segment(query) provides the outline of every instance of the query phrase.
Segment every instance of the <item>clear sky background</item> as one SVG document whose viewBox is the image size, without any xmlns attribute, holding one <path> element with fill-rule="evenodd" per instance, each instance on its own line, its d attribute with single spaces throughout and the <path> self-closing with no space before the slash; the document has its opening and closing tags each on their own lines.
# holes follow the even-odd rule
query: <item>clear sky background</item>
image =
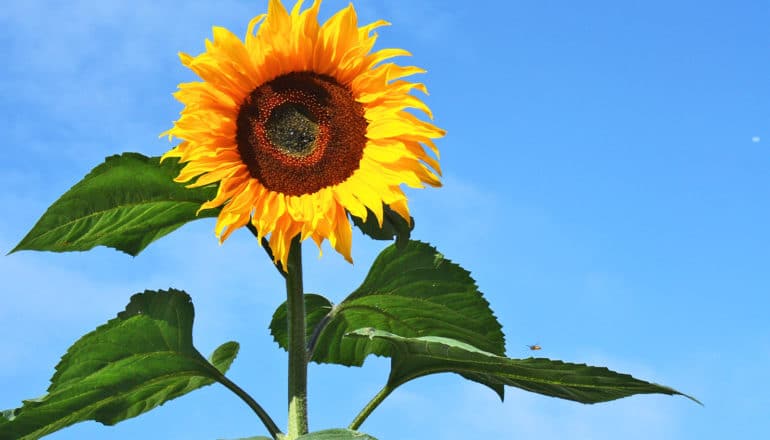
<svg viewBox="0 0 770 440">
<path fill-rule="evenodd" d="M 675 388 L 701 399 L 703 408 L 682 397 L 644 395 L 598 405 L 581 405 L 508 388 L 504 404 L 487 388 L 448 374 L 423 378 L 401 387 L 360 429 L 384 440 L 499 438 L 504 439 L 712 439 L 769 437 L 770 294 L 770 3 L 763 1 L 470 1 L 363 1 L 355 3 L 362 24 L 382 18 L 394 24 L 381 30 L 377 47 L 404 47 L 415 55 L 399 62 L 422 66 L 436 123 L 449 132 L 440 142 L 445 188 L 409 192 L 418 239 L 433 243 L 444 255 L 470 270 L 505 328 L 509 357 L 529 357 L 525 344 L 539 343 L 545 357 L 603 366 Z M 129 150 L 159 156 L 171 146 L 157 136 L 176 119 L 182 106 L 171 97 L 178 83 L 196 79 L 179 63 L 176 52 L 201 53 L 214 25 L 226 26 L 242 37 L 249 19 L 266 10 L 266 1 L 29 1 L 6 2 L 0 9 L 0 188 L 0 250 L 10 251 L 51 203 L 107 156 Z M 18 407 L 21 399 L 43 395 L 57 360 L 74 340 L 117 314 L 135 291 L 173 287 L 189 291 L 196 306 L 195 342 L 205 355 L 226 340 L 238 340 L 243 348 L 228 375 L 251 393 L 285 427 L 286 354 L 275 345 L 266 328 L 273 310 L 283 301 L 283 283 L 247 230 L 237 232 L 221 247 L 213 235 L 213 218 L 188 224 L 134 258 L 108 248 L 65 254 L 25 252 L 0 257 L 0 335 L 0 408 Z M 202 439 L 233 438 L 266 433 L 247 406 L 217 384 L 111 428 L 90 421 L 51 435 L 50 439 Z M 371 357 L 363 368 L 311 365 L 309 378 L 311 429 L 345 426 L 387 379 L 388 360 Z M 352 266 L 328 248 L 320 260 L 313 246 L 305 247 L 305 289 L 340 301 L 359 284 L 384 242 L 374 242 L 354 233 Z M 348 3 L 329 0 L 321 7 L 324 19 Z"/>
</svg>

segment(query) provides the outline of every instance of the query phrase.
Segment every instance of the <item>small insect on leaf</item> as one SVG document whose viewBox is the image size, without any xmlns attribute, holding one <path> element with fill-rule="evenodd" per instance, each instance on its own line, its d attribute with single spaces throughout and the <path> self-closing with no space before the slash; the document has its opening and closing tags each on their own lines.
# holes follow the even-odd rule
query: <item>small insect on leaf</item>
<svg viewBox="0 0 770 440">
<path fill-rule="evenodd" d="M 439 268 L 444 261 L 445 260 L 444 255 L 438 252 L 436 252 L 434 256 L 434 259 L 433 263 L 435 268 Z"/>
</svg>

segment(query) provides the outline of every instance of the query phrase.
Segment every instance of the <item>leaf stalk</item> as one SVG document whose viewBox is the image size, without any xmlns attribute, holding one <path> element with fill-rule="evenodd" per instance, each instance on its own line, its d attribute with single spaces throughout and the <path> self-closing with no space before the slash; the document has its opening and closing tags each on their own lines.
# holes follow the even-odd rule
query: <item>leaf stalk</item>
<svg viewBox="0 0 770 440">
<path fill-rule="evenodd" d="M 347 428 L 354 431 L 358 429 L 361 425 L 368 417 L 391 393 L 396 387 L 391 386 L 391 384 L 386 384 L 365 406 L 353 420 Z"/>
<path fill-rule="evenodd" d="M 268 430 L 272 438 L 276 440 L 283 440 L 283 434 L 269 415 L 250 395 L 233 382 L 231 381 L 222 374 L 216 380 L 223 385 L 243 400 L 256 414 Z"/>
</svg>

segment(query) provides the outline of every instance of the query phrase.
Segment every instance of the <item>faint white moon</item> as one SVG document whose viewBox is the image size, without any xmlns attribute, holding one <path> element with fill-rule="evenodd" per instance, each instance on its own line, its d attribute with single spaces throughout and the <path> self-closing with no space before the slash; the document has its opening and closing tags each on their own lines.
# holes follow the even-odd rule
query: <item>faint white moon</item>
<svg viewBox="0 0 770 440">
<path fill-rule="evenodd" d="M 759 136 L 755 136 L 751 138 L 751 139 L 753 143 L 757 143 L 760 142 L 760 138 Z"/>
</svg>

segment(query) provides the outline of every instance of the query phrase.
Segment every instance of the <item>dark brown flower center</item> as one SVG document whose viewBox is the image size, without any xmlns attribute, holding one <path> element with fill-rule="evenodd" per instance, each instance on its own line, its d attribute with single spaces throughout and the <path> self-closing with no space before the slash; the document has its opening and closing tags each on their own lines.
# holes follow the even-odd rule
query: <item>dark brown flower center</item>
<svg viewBox="0 0 770 440">
<path fill-rule="evenodd" d="M 318 124 L 316 119 L 304 105 L 287 102 L 274 108 L 266 123 L 266 130 L 268 138 L 275 148 L 290 156 L 305 157 L 312 153 L 315 147 L 318 131 Z"/>
<path fill-rule="evenodd" d="M 350 177 L 359 166 L 365 145 L 367 124 L 362 105 L 354 100 L 350 91 L 331 77 L 310 72 L 293 72 L 276 78 L 256 88 L 244 101 L 238 113 L 236 139 L 241 158 L 254 178 L 258 179 L 267 189 L 289 195 L 299 195 L 313 193 L 325 187 L 340 183 Z"/>
</svg>

